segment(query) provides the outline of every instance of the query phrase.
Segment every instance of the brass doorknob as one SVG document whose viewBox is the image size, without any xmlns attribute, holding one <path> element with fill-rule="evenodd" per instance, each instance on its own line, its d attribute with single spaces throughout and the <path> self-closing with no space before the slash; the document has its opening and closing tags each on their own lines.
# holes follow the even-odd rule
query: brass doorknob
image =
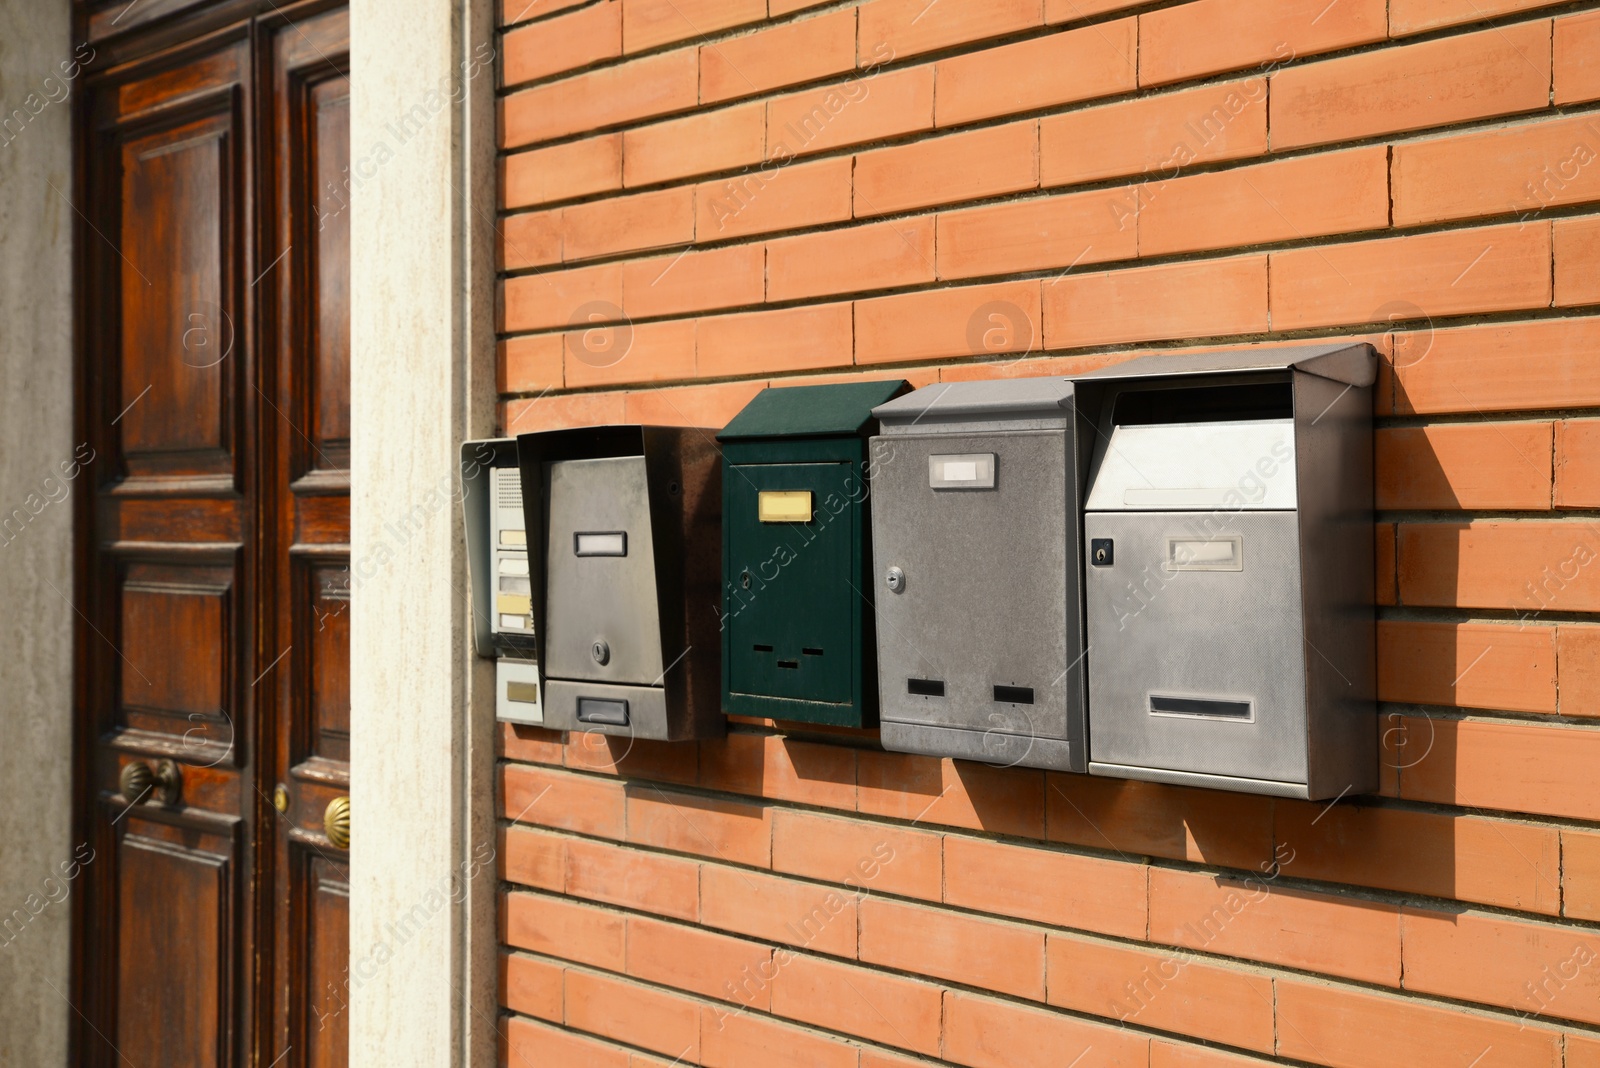
<svg viewBox="0 0 1600 1068">
<path fill-rule="evenodd" d="M 177 764 L 171 760 L 158 760 L 153 767 L 149 762 L 135 759 L 125 765 L 120 774 L 120 786 L 123 797 L 130 805 L 143 802 L 166 805 L 176 801 L 181 785 L 181 776 Z"/>
<path fill-rule="evenodd" d="M 350 842 L 350 800 L 348 796 L 339 796 L 329 801 L 324 814 L 324 830 L 330 843 L 338 849 L 348 849 Z"/>
</svg>

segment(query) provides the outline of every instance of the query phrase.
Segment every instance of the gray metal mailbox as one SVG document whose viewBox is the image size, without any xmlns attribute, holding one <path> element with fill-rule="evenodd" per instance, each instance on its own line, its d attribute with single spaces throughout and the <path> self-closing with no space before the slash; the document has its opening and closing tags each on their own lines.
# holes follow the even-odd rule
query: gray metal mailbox
<svg viewBox="0 0 1600 1068">
<path fill-rule="evenodd" d="M 544 723 L 531 605 L 529 567 L 521 484 L 515 439 L 492 439 L 464 442 L 461 449 L 462 494 L 472 599 L 474 649 L 481 656 L 496 659 L 496 715 L 500 720 L 539 725 Z"/>
<path fill-rule="evenodd" d="M 1072 383 L 1060 378 L 939 384 L 875 407 L 882 433 L 872 440 L 873 554 L 879 581 L 876 603 L 881 741 L 890 750 L 1080 771 L 1087 765 L 1078 557 L 1080 476 Z"/>
<path fill-rule="evenodd" d="M 517 439 L 530 552 L 530 589 L 547 727 L 671 741 L 723 735 L 726 723 L 719 706 L 720 675 L 721 477 L 714 430 L 643 426 L 605 426 L 525 434 Z"/>
<path fill-rule="evenodd" d="M 1313 799 L 1365 792 L 1376 786 L 1371 417 L 1375 354 L 1367 344 L 1338 345 L 1141 358 L 1076 379 L 1080 410 L 1099 414 L 1084 514 L 1091 773 Z"/>
</svg>

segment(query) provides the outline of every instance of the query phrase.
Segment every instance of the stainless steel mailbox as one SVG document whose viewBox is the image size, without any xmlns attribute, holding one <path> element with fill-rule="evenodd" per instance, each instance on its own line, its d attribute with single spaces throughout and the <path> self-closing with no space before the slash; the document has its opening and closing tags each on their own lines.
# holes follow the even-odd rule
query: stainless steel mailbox
<svg viewBox="0 0 1600 1068">
<path fill-rule="evenodd" d="M 719 663 L 721 479 L 713 430 L 642 426 L 610 426 L 526 434 L 517 439 L 526 522 L 530 537 L 530 592 L 547 727 L 672 741 L 723 735 L 726 724 L 719 705 Z"/>
<path fill-rule="evenodd" d="M 539 725 L 544 723 L 531 605 L 529 567 L 521 482 L 514 439 L 490 439 L 464 442 L 461 449 L 462 493 L 472 599 L 474 648 L 478 655 L 496 660 L 496 715 L 500 720 Z"/>
<path fill-rule="evenodd" d="M 1078 556 L 1080 471 L 1072 382 L 1049 378 L 932 385 L 873 409 L 883 432 L 872 440 L 873 554 L 880 584 L 876 596 L 881 741 L 890 750 L 1080 771 L 1087 766 Z"/>
<path fill-rule="evenodd" d="M 1076 379 L 1080 410 L 1099 413 L 1084 520 L 1091 773 L 1313 799 L 1365 792 L 1376 786 L 1371 413 L 1376 353 L 1364 343 L 1142 358 Z"/>
</svg>

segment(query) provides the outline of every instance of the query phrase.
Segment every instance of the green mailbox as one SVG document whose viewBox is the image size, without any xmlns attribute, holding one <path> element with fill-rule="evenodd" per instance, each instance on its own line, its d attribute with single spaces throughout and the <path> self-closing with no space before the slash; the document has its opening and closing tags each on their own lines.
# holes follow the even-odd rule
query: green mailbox
<svg viewBox="0 0 1600 1068">
<path fill-rule="evenodd" d="M 857 727 L 876 725 L 878 707 L 867 459 L 869 438 L 878 431 L 871 409 L 910 390 L 908 382 L 897 380 L 764 389 L 717 435 L 723 449 L 724 508 L 723 537 L 722 702 L 729 714 Z"/>
</svg>

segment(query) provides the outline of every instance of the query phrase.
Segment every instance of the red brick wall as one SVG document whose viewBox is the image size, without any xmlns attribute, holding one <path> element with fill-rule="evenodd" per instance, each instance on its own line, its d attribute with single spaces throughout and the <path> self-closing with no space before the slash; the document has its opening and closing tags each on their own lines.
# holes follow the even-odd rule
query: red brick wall
<svg viewBox="0 0 1600 1068">
<path fill-rule="evenodd" d="M 507 431 L 623 420 L 719 426 L 764 384 L 859 373 L 933 380 L 1073 372 L 1146 351 L 1357 336 L 1385 355 L 1377 396 L 1382 792 L 1333 806 L 885 754 L 870 733 L 825 733 L 739 720 L 725 742 L 671 746 L 503 731 L 503 1032 L 511 1065 L 1052 1065 L 1240 1066 L 1271 1058 L 1326 1065 L 1600 1066 L 1600 622 L 1600 219 L 1600 33 L 1598 5 L 1511 0 L 880 0 L 818 4 L 797 0 L 504 0 L 502 387 Z"/>
</svg>

